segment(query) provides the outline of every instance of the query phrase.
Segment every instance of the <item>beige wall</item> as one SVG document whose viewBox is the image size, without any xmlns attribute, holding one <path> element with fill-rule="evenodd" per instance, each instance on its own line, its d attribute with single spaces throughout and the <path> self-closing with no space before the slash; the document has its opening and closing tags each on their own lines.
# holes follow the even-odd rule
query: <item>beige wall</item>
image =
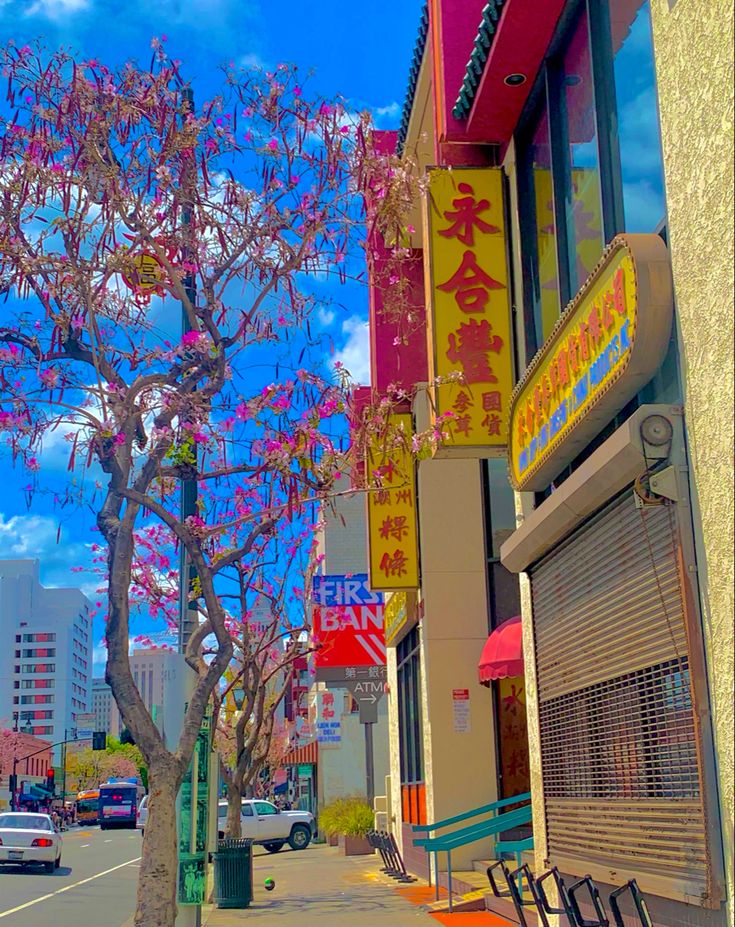
<svg viewBox="0 0 735 927">
<path fill-rule="evenodd" d="M 733 772 L 733 526 L 733 260 L 733 8 L 731 0 L 653 0 L 652 9 L 670 236 L 692 484 L 699 575 L 722 810 L 730 924 L 735 919 L 733 868 L 733 826 L 735 783 Z"/>
<path fill-rule="evenodd" d="M 423 614 L 421 628 L 425 771 L 428 821 L 446 818 L 498 799 L 491 691 L 479 683 L 477 666 L 488 632 L 485 547 L 480 462 L 476 460 L 423 460 L 418 467 Z M 452 689 L 469 689 L 471 733 L 454 733 Z M 469 867 L 473 859 L 486 858 L 493 842 L 484 840 L 452 853 L 452 868 Z M 423 428 L 425 411 L 417 402 L 417 429 Z"/>
</svg>

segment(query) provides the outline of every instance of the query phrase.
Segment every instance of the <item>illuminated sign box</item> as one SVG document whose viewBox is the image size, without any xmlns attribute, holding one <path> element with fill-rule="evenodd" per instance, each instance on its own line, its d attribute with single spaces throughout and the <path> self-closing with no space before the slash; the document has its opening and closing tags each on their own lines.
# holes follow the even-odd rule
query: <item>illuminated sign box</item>
<svg viewBox="0 0 735 927">
<path fill-rule="evenodd" d="M 418 621 L 418 611 L 415 591 L 407 592 L 394 592 L 386 602 L 384 613 L 384 620 L 385 642 L 387 646 L 396 646 L 400 641 Z"/>
<path fill-rule="evenodd" d="M 460 458 L 504 456 L 508 442 L 507 423 L 513 383 L 513 355 L 508 264 L 502 171 L 498 168 L 433 168 L 428 171 L 428 188 L 424 203 L 426 254 L 425 264 L 429 374 L 432 397 L 432 425 L 439 421 L 446 438 L 440 441 L 435 456 Z"/>
<path fill-rule="evenodd" d="M 544 346 L 533 360 L 513 393 L 510 415 L 510 475 L 513 486 L 520 491 L 542 491 L 650 380 L 662 363 L 670 336 L 673 310 L 673 290 L 669 255 L 664 241 L 656 234 L 618 235 L 606 249 L 594 271 L 565 310 Z"/>
</svg>

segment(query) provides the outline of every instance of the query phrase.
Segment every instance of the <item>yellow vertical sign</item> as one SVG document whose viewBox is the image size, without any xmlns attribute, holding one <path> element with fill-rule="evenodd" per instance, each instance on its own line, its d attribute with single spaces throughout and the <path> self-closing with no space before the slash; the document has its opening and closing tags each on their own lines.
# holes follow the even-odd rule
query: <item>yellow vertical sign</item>
<svg viewBox="0 0 735 927">
<path fill-rule="evenodd" d="M 502 173 L 499 168 L 476 169 L 431 169 L 424 213 L 428 246 L 426 291 L 429 302 L 428 325 L 430 377 L 433 385 L 434 415 L 443 417 L 442 431 L 450 435 L 441 445 L 446 456 L 490 456 L 504 451 L 508 440 L 508 413 L 513 385 L 512 337 Z M 461 382 L 443 382 L 450 375 L 461 375 Z"/>
<path fill-rule="evenodd" d="M 370 588 L 377 591 L 387 591 L 419 588 L 419 562 L 414 461 L 411 451 L 413 431 L 411 414 L 398 413 L 390 416 L 386 434 L 373 437 L 368 456 L 367 467 L 369 491 L 368 496 L 368 522 L 370 557 Z"/>
</svg>

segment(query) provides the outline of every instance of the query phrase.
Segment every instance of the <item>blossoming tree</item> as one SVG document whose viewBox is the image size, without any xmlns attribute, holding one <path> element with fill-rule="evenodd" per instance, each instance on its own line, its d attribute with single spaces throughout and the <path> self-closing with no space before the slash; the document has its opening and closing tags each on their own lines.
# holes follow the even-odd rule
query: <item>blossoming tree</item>
<svg viewBox="0 0 735 927">
<path fill-rule="evenodd" d="M 310 362 L 325 352 L 310 322 L 317 276 L 344 278 L 359 214 L 361 126 L 347 123 L 342 105 L 308 99 L 295 71 L 279 67 L 273 74 L 225 72 L 223 95 L 194 107 L 179 65 L 156 43 L 149 69 L 128 65 L 113 71 L 96 61 L 10 44 L 1 54 L 7 90 L 7 118 L 0 129 L 0 292 L 5 298 L 0 319 L 0 430 L 13 458 L 33 471 L 44 467 L 44 446 L 59 433 L 69 441 L 69 470 L 89 472 L 67 489 L 95 511 L 106 582 L 107 682 L 149 769 L 150 814 L 143 844 L 135 923 L 147 927 L 172 927 L 176 912 L 176 842 L 174 806 L 207 706 L 233 656 L 233 637 L 224 592 L 228 570 L 250 575 L 285 526 L 308 516 L 309 507 L 329 492 L 335 473 L 344 467 L 341 439 L 345 392 Z M 131 619 L 139 608 L 176 611 L 175 561 L 182 551 L 188 564 L 182 597 L 192 623 L 185 656 L 195 675 L 178 743 L 164 742 L 134 683 L 127 656 Z M 182 480 L 189 511 L 181 512 Z"/>
</svg>

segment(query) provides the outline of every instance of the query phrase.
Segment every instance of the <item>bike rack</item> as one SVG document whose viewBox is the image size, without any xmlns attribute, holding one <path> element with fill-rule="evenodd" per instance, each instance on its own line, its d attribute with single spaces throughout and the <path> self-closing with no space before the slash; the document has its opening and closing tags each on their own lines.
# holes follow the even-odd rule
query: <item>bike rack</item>
<svg viewBox="0 0 735 927">
<path fill-rule="evenodd" d="M 372 847 L 378 851 L 384 864 L 381 870 L 395 880 L 402 883 L 411 883 L 417 881 L 416 877 L 409 875 L 407 871 L 393 834 L 385 832 L 372 831 L 367 834 L 368 841 Z"/>
<path fill-rule="evenodd" d="M 618 902 L 618 898 L 626 892 L 630 892 L 640 923 L 640 927 L 654 927 L 645 901 L 639 889 L 635 880 L 630 880 L 624 885 L 612 892 L 609 897 L 609 903 L 615 922 L 615 927 L 626 927 Z"/>
<path fill-rule="evenodd" d="M 634 878 L 610 893 L 609 904 L 615 924 L 608 919 L 599 890 L 591 876 L 587 875 L 567 887 L 557 867 L 553 867 L 537 878 L 532 875 L 527 864 L 511 871 L 504 860 L 498 860 L 486 869 L 491 891 L 496 897 L 511 898 L 521 927 L 530 927 L 524 908 L 534 908 L 538 919 L 539 927 L 549 927 L 548 914 L 565 914 L 570 927 L 634 927 L 626 922 L 620 909 L 619 898 L 626 894 L 630 894 L 638 919 L 635 927 L 653 927 L 653 923 L 644 898 Z M 577 895 L 582 889 L 586 889 L 593 907 L 596 920 L 587 919 L 582 915 Z M 550 879 L 554 881 L 558 898 L 556 905 L 550 902 L 544 883 Z M 501 889 L 496 880 L 497 869 L 502 871 L 508 890 Z M 528 883 L 530 898 L 523 899 L 521 889 L 524 877 Z"/>
</svg>

